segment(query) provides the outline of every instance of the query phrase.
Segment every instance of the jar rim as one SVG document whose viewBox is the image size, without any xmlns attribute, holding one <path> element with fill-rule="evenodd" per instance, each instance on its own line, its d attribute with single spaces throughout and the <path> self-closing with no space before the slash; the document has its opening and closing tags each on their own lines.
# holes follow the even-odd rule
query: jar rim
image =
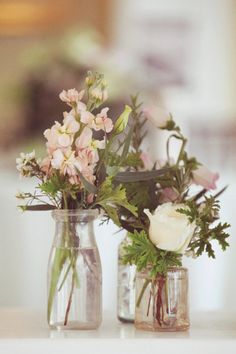
<svg viewBox="0 0 236 354">
<path fill-rule="evenodd" d="M 172 273 L 173 273 L 177 271 L 181 271 L 187 273 L 188 273 L 188 268 L 187 268 L 183 266 L 171 266 L 173 267 L 168 267 L 167 271 L 167 275 L 168 274 L 170 275 Z M 151 272 L 152 267 L 146 267 L 146 268 L 138 272 L 139 273 L 144 275 L 145 274 L 149 273 L 150 270 Z"/>
<path fill-rule="evenodd" d="M 52 211 L 52 217 L 57 220 L 60 220 L 65 217 L 75 217 L 81 220 L 88 220 L 88 219 L 92 220 L 96 219 L 99 215 L 100 214 L 98 210 L 99 209 L 56 209 Z"/>
</svg>

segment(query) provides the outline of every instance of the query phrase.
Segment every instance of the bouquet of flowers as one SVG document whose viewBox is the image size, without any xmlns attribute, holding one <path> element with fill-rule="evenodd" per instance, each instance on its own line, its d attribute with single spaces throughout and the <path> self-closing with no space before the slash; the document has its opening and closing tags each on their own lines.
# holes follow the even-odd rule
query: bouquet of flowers
<svg viewBox="0 0 236 354">
<path fill-rule="evenodd" d="M 34 193 L 18 193 L 17 198 L 25 200 L 26 204 L 18 206 L 23 210 L 79 209 L 95 208 L 104 209 L 105 215 L 112 218 L 115 222 L 119 223 L 114 206 L 121 205 L 135 214 L 135 207 L 129 204 L 126 199 L 125 189 L 120 185 L 113 186 L 114 170 L 111 174 L 114 156 L 123 163 L 128 163 L 129 157 L 126 152 L 129 142 L 125 134 L 119 148 L 123 148 L 123 157 L 111 150 L 120 134 L 126 129 L 131 108 L 127 105 L 123 112 L 113 125 L 112 119 L 108 117 L 109 108 L 105 107 L 98 111 L 98 109 L 107 99 L 106 83 L 101 74 L 89 72 L 85 82 L 85 89 L 79 92 L 75 89 L 63 90 L 60 95 L 60 99 L 70 107 L 70 111 L 63 113 L 64 118 L 62 124 L 57 121 L 52 127 L 44 132 L 46 140 L 47 156 L 41 160 L 36 158 L 34 151 L 27 154 L 21 153 L 20 157 L 16 159 L 17 169 L 23 177 L 36 177 L 39 182 Z M 86 103 L 81 100 L 86 96 Z"/>
<path fill-rule="evenodd" d="M 104 221 L 111 219 L 119 226 L 118 208 L 123 208 L 133 215 L 137 216 L 136 207 L 128 202 L 125 189 L 115 178 L 122 166 L 131 166 L 135 164 L 136 160 L 132 153 L 128 153 L 131 134 L 127 126 L 131 109 L 128 105 L 114 123 L 109 116 L 109 107 L 101 107 L 107 99 L 106 83 L 101 74 L 89 72 L 85 82 L 85 89 L 79 92 L 75 89 L 63 90 L 60 95 L 60 99 L 70 107 L 69 111 L 63 113 L 63 123 L 56 121 L 53 126 L 45 131 L 47 155 L 41 160 L 37 159 L 34 151 L 27 154 L 22 153 L 16 161 L 18 170 L 21 176 L 37 178 L 38 182 L 34 192 L 18 193 L 16 197 L 26 202 L 19 207 L 23 210 L 92 210 L 97 209 L 103 212 Z M 76 266 L 78 255 L 78 248 L 73 248 L 69 251 L 65 248 L 57 248 L 52 268 L 48 299 L 48 319 L 50 323 L 53 301 L 57 292 L 61 290 L 70 270 L 72 269 L 72 277 L 71 292 L 79 281 Z M 68 214 L 63 231 L 64 244 L 71 246 L 75 239 L 79 237 Z M 67 325 L 72 296 L 70 296 L 65 312 L 64 325 Z M 89 265 L 88 257 L 83 253 L 87 267 Z M 68 272 L 63 269 L 68 262 Z"/>
<path fill-rule="evenodd" d="M 127 197 L 130 203 L 136 206 L 138 216 L 132 215 L 127 210 L 121 209 L 120 216 L 122 226 L 127 230 L 130 241 L 124 248 L 123 259 L 124 264 L 136 264 L 138 273 L 148 269 L 149 275 L 136 299 L 136 306 L 139 307 L 146 288 L 150 285 L 150 295 L 147 313 L 149 313 L 150 301 L 151 296 L 155 296 L 155 319 L 160 327 L 165 326 L 164 313 L 162 295 L 166 285 L 168 269 L 181 267 L 183 255 L 190 256 L 196 258 L 206 252 L 209 257 L 215 258 L 214 243 L 218 242 L 223 251 L 229 246 L 227 240 L 229 235 L 226 231 L 230 225 L 219 221 L 220 206 L 218 198 L 225 188 L 213 195 L 210 191 L 216 188 L 216 182 L 219 175 L 210 171 L 193 157 L 189 157 L 186 151 L 187 140 L 169 113 L 156 109 L 140 110 L 140 105 L 136 105 L 136 109 L 131 110 L 133 115 L 136 111 L 136 118 L 141 120 L 141 130 L 145 123 L 144 113 L 155 125 L 158 129 L 169 132 L 166 147 L 166 159 L 152 163 L 148 156 L 140 150 L 140 144 L 136 144 L 142 156 L 145 167 L 151 171 L 144 172 L 145 178 L 136 179 L 137 172 L 130 171 L 129 176 L 124 183 Z M 170 156 L 171 143 L 173 139 L 180 143 L 179 151 L 175 160 Z M 157 168 L 161 168 L 161 175 L 155 175 Z M 141 142 L 140 138 L 146 132 L 141 133 L 139 128 L 139 137 L 137 141 Z M 154 287 L 159 288 L 156 293 Z"/>
</svg>

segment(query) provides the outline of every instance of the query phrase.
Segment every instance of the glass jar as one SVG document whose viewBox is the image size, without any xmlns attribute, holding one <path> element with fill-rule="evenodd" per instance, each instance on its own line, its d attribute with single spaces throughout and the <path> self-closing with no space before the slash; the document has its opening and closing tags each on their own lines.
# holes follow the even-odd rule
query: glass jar
<svg viewBox="0 0 236 354">
<path fill-rule="evenodd" d="M 166 275 L 158 275 L 154 280 L 149 277 L 149 269 L 136 274 L 136 298 L 135 321 L 135 327 L 139 329 L 153 331 L 184 331 L 188 329 L 190 324 L 189 320 L 188 297 L 188 272 L 186 268 L 173 267 L 169 269 Z"/>
<path fill-rule="evenodd" d="M 94 230 L 93 223 L 99 213 L 95 210 L 56 210 L 51 213 L 56 224 L 55 235 L 50 255 L 48 267 L 48 309 L 47 313 L 48 323 L 51 328 L 58 329 L 96 329 L 100 325 L 102 317 L 102 278 L 100 257 L 94 235 Z"/>
<path fill-rule="evenodd" d="M 119 246 L 118 251 L 118 276 L 117 299 L 117 317 L 121 322 L 132 323 L 134 322 L 135 310 L 135 285 L 136 265 L 124 265 L 122 262 L 122 257 L 124 252 L 123 248 L 129 244 L 129 240 L 127 236 L 126 236 Z"/>
</svg>

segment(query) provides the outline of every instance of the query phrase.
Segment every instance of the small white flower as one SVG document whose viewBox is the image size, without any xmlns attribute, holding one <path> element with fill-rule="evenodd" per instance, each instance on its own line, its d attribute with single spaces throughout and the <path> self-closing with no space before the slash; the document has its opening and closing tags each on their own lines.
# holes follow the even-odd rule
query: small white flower
<svg viewBox="0 0 236 354">
<path fill-rule="evenodd" d="M 16 167 L 22 176 L 28 177 L 32 176 L 33 172 L 33 164 L 37 163 L 36 159 L 35 158 L 35 152 L 34 150 L 30 153 L 26 153 L 26 154 L 22 152 L 20 155 L 20 157 L 16 158 Z"/>
</svg>

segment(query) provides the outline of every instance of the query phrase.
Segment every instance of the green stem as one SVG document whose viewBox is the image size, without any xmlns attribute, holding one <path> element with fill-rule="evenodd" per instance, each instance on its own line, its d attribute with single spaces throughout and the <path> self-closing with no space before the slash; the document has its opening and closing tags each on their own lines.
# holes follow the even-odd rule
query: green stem
<svg viewBox="0 0 236 354">
<path fill-rule="evenodd" d="M 70 263 L 68 266 L 62 281 L 58 289 L 58 291 L 61 291 L 62 287 L 63 286 L 68 275 L 71 267 L 72 267 L 72 259 Z"/>
<path fill-rule="evenodd" d="M 187 138 L 186 140 L 183 136 L 182 138 L 181 136 L 182 144 L 179 154 L 177 161 L 176 165 L 177 163 L 177 166 L 182 158 L 183 153 L 185 148 L 186 142 L 187 144 Z"/>
<path fill-rule="evenodd" d="M 66 194 L 67 193 L 63 192 L 63 197 L 64 205 L 64 209 L 68 209 L 68 206 Z"/>
<path fill-rule="evenodd" d="M 146 279 L 143 286 L 138 298 L 136 305 L 138 307 L 139 307 L 145 291 L 147 287 L 151 281 L 150 279 Z"/>
<path fill-rule="evenodd" d="M 72 302 L 72 298 L 74 289 L 75 281 L 74 276 L 74 272 L 72 275 L 72 282 L 71 289 L 69 297 L 67 306 L 66 311 L 64 323 L 64 326 L 66 326 L 68 322 L 68 319 L 71 306 Z"/>
</svg>

